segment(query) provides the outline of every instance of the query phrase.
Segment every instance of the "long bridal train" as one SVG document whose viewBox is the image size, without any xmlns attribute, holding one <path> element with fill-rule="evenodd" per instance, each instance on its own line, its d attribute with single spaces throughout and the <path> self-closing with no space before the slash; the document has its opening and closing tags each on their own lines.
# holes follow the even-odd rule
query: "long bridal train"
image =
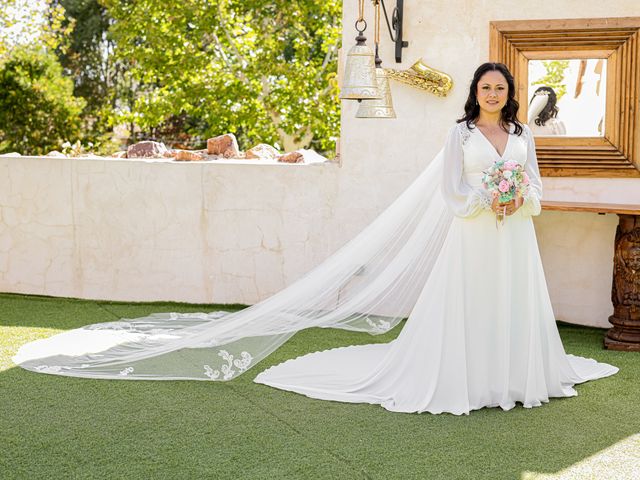
<svg viewBox="0 0 640 480">
<path fill-rule="evenodd" d="M 311 327 L 330 327 L 380 334 L 388 331 L 410 312 L 407 322 L 397 339 L 389 343 L 346 347 L 308 354 L 267 369 L 255 378 L 256 382 L 326 400 L 380 404 L 388 410 L 403 412 L 464 413 L 486 406 L 513 407 L 517 401 L 528 407 L 540 405 L 551 397 L 575 396 L 574 384 L 616 373 L 618 368 L 565 353 L 557 331 L 539 255 L 531 215 L 539 213 L 540 181 L 529 129 L 524 136 L 510 135 L 504 155 L 525 165 L 532 180 L 534 195 L 498 229 L 479 186 L 482 172 L 498 155 L 478 130 L 458 125 L 451 130 L 446 147 L 402 194 L 362 232 L 317 267 L 280 292 L 238 313 L 158 314 L 138 319 L 92 325 L 27 344 L 20 349 L 13 361 L 26 369 L 39 372 L 88 378 L 230 380 L 250 369 L 299 330 Z M 453 162 L 464 155 L 464 167 Z"/>
<path fill-rule="evenodd" d="M 377 334 L 387 332 L 409 313 L 430 272 L 452 221 L 452 215 L 447 211 L 439 190 L 442 160 L 439 155 L 393 203 L 359 234 L 318 266 L 279 293 L 236 313 L 219 312 L 194 314 L 160 313 L 137 319 L 91 325 L 23 345 L 13 360 L 22 367 L 37 372 L 94 378 L 129 379 L 154 379 L 229 380 L 250 369 L 298 331 L 311 327 L 331 327 Z"/>
<path fill-rule="evenodd" d="M 314 353 L 275 366 L 256 376 L 256 382 L 326 400 L 380 404 L 390 411 L 464 414 L 475 409 L 498 406 L 509 411 L 518 401 L 526 407 L 539 406 L 551 398 L 577 395 L 574 384 L 611 375 L 619 370 L 615 367 L 565 353 L 557 329 L 544 275 L 531 216 L 540 213 L 541 183 L 531 131 L 526 127 L 519 137 L 512 128 L 501 156 L 478 128 L 470 129 L 463 123 L 451 128 L 442 156 L 442 195 L 435 202 L 443 201 L 455 214 L 433 268 L 400 335 L 390 344 L 355 346 Z M 498 226 L 490 206 L 491 199 L 482 185 L 483 171 L 498 159 L 518 161 L 523 166 L 531 181 L 531 192 L 521 208 Z"/>
<path fill-rule="evenodd" d="M 319 399 L 380 404 L 387 410 L 398 412 L 464 413 L 487 406 L 497 406 L 509 411 L 519 401 L 526 407 L 539 406 L 551 398 L 577 395 L 573 384 L 614 374 L 617 368 L 588 359 L 565 354 L 555 323 L 531 222 L 517 213 L 508 219 L 509 228 L 496 233 L 495 218 L 491 213 L 483 213 L 480 218 L 469 221 L 456 218 L 448 233 L 442 252 L 401 333 L 390 343 L 346 347 L 309 354 L 273 367 L 259 374 L 253 381 Z M 470 272 L 486 272 L 483 277 L 469 276 Z"/>
</svg>

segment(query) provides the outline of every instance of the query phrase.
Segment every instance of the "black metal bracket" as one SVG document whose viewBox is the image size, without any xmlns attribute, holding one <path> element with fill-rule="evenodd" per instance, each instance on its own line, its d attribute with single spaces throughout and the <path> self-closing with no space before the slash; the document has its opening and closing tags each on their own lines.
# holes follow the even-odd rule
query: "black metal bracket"
<svg viewBox="0 0 640 480">
<path fill-rule="evenodd" d="M 396 6 L 392 13 L 392 18 L 390 24 L 384 0 L 380 0 L 391 39 L 391 40 L 395 42 L 395 57 L 396 63 L 401 63 L 402 59 L 402 48 L 408 47 L 409 43 L 408 41 L 404 41 L 402 37 L 403 33 L 402 25 L 403 23 L 403 8 L 404 0 L 396 0 Z"/>
</svg>

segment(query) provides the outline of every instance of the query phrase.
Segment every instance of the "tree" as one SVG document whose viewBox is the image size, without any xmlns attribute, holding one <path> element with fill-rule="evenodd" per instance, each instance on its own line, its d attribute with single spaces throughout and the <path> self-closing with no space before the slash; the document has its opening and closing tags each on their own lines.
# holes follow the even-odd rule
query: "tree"
<svg viewBox="0 0 640 480">
<path fill-rule="evenodd" d="M 559 101 L 566 93 L 567 88 L 564 82 L 565 71 L 569 66 L 569 60 L 552 60 L 550 61 L 542 61 L 543 64 L 546 70 L 546 75 L 530 83 L 533 85 L 544 85 L 553 88 Z"/>
<path fill-rule="evenodd" d="M 64 9 L 58 5 L 54 5 L 54 0 L 40 0 L 35 2 L 28 0 L 0 0 L 0 59 L 9 55 L 13 48 L 28 45 L 51 49 L 59 48 L 64 50 L 64 39 L 72 25 L 68 23 L 63 26 L 64 16 Z"/>
<path fill-rule="evenodd" d="M 62 69 L 55 56 L 39 48 L 23 47 L 14 47 L 10 54 L 0 61 L 0 152 L 13 151 L 33 155 L 44 154 L 53 149 L 58 148 L 64 141 L 77 139 L 80 135 L 81 120 L 80 115 L 84 105 L 84 101 L 73 96 L 73 85 L 72 80 L 62 75 Z"/>
<path fill-rule="evenodd" d="M 113 54 L 115 46 L 114 42 L 108 33 L 109 28 L 113 21 L 106 9 L 98 0 L 52 0 L 54 8 L 62 9 L 65 15 L 61 25 L 69 28 L 65 49 L 56 49 L 56 53 L 63 67 L 65 75 L 74 79 L 74 94 L 83 98 L 87 102 L 83 114 L 83 135 L 85 140 L 96 144 L 107 142 L 105 146 L 109 151 L 113 113 L 117 105 L 127 98 L 126 91 L 127 84 L 125 78 L 127 67 L 124 61 L 118 61 Z"/>
<path fill-rule="evenodd" d="M 188 132 L 203 138 L 233 131 L 245 146 L 261 142 L 276 143 L 287 151 L 310 146 L 322 151 L 334 150 L 339 123 L 339 105 L 336 76 L 336 59 L 340 41 L 341 0 L 304 0 L 293 2 L 285 0 L 232 0 L 167 2 L 159 0 L 132 1 L 102 0 L 114 22 L 109 31 L 116 43 L 116 56 L 132 62 L 132 80 L 138 88 L 131 108 L 120 108 L 119 118 L 128 123 L 134 123 L 151 134 L 177 119 Z"/>
</svg>

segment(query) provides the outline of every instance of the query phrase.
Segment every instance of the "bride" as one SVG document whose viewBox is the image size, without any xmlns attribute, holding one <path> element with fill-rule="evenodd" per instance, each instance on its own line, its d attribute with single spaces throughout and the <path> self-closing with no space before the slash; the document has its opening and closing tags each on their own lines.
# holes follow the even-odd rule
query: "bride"
<svg viewBox="0 0 640 480">
<path fill-rule="evenodd" d="M 525 407 L 539 406 L 553 397 L 576 396 L 575 384 L 616 374 L 616 367 L 565 353 L 556 327 L 531 217 L 540 213 L 541 185 L 532 132 L 517 120 L 514 79 L 504 64 L 486 62 L 474 72 L 463 117 L 451 128 L 442 151 L 396 201 L 356 237 L 299 280 L 278 293 L 242 311 L 190 314 L 168 313 L 130 320 L 91 325 L 22 346 L 13 360 L 22 367 L 37 372 L 90 378 L 230 380 L 251 368 L 297 332 L 308 327 L 338 328 L 380 334 L 388 331 L 409 315 L 400 335 L 390 343 L 349 346 L 308 354 L 269 368 L 256 376 L 254 382 L 324 400 L 378 404 L 391 411 L 465 414 L 484 407 L 513 408 L 518 401 Z M 530 178 L 529 194 L 501 205 L 482 187 L 482 173 L 497 160 L 518 161 Z M 495 222 L 498 212 L 506 216 L 504 223 Z"/>
</svg>

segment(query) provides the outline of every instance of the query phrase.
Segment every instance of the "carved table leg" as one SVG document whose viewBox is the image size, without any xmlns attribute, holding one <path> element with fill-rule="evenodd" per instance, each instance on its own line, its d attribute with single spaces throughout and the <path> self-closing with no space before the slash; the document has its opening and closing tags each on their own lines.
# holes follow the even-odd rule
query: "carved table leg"
<svg viewBox="0 0 640 480">
<path fill-rule="evenodd" d="M 616 231 L 615 241 L 612 298 L 615 313 L 609 317 L 609 322 L 614 326 L 607 332 L 604 342 L 605 348 L 615 350 L 640 351 L 640 215 L 633 215 L 619 214 L 619 224 Z"/>
</svg>

